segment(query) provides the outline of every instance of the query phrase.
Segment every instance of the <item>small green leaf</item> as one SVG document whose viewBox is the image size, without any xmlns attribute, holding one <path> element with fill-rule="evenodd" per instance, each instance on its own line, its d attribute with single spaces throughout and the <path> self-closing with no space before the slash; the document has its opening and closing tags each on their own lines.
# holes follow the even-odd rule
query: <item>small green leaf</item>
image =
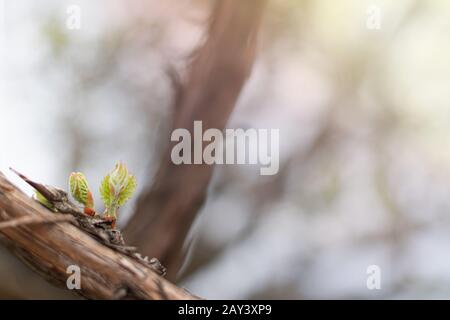
<svg viewBox="0 0 450 320">
<path fill-rule="evenodd" d="M 129 174 L 127 182 L 124 188 L 120 193 L 119 195 L 118 204 L 119 206 L 123 206 L 132 196 L 136 188 L 137 184 L 136 179 L 134 176 L 130 175 Z"/>
<path fill-rule="evenodd" d="M 74 199 L 88 208 L 93 208 L 94 204 L 92 194 L 90 191 L 87 180 L 83 173 L 79 172 L 75 172 L 70 175 L 69 181 L 70 189 L 72 195 Z"/>
<path fill-rule="evenodd" d="M 53 210 L 54 210 L 54 207 L 40 192 L 36 191 L 35 190 L 35 195 L 34 193 L 33 198 L 41 204 L 48 208 L 48 209 Z"/>
<path fill-rule="evenodd" d="M 123 163 L 119 162 L 116 165 L 114 170 L 103 179 L 100 188 L 100 193 L 106 208 L 105 215 L 116 218 L 118 208 L 122 206 L 130 199 L 134 192 L 137 185 L 135 177 L 128 173 L 127 167 Z"/>
<path fill-rule="evenodd" d="M 111 206 L 112 202 L 112 199 L 109 184 L 110 179 L 110 175 L 108 173 L 108 175 L 104 177 L 100 186 L 100 194 L 105 206 L 106 207 L 107 207 Z"/>
</svg>

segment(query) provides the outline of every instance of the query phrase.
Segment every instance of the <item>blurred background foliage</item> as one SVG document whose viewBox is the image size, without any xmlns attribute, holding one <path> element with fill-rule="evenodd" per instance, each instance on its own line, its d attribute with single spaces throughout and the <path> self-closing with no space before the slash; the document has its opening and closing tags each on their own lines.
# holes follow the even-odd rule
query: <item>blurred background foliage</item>
<svg viewBox="0 0 450 320">
<path fill-rule="evenodd" d="M 447 298 L 450 292 L 450 138 L 450 3 L 445 1 L 270 0 L 261 36 L 261 45 L 255 67 L 229 123 L 229 127 L 280 128 L 280 172 L 274 176 L 258 176 L 258 168 L 248 165 L 220 166 L 216 168 L 207 201 L 195 224 L 189 258 L 180 276 L 180 283 L 196 294 L 211 298 Z M 65 187 L 70 171 L 83 171 L 97 191 L 101 177 L 120 159 L 137 175 L 139 189 L 149 184 L 166 141 L 173 95 L 168 69 L 182 70 L 203 38 L 210 5 L 208 0 L 55 1 L 4 0 L 1 39 L 0 170 L 31 195 L 31 190 L 6 170 L 12 166 L 40 181 Z M 66 293 L 44 286 L 2 249 L 0 253 L 0 294 L 4 297 L 67 297 Z M 382 269 L 382 290 L 368 290 L 366 268 L 374 263 Z M 67 6 L 80 5 L 82 17 L 80 31 L 66 28 Z M 367 10 L 372 4 L 381 9 L 381 29 L 373 30 L 366 28 Z M 133 208 L 131 203 L 122 215 L 120 224 L 124 225 Z"/>
</svg>

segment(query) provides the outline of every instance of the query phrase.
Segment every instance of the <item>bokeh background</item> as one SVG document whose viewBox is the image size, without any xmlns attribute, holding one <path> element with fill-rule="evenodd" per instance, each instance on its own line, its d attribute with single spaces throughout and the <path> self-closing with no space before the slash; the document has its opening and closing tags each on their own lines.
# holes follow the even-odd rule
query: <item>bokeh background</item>
<svg viewBox="0 0 450 320">
<path fill-rule="evenodd" d="M 280 171 L 276 176 L 262 177 L 254 166 L 239 165 L 217 166 L 206 203 L 200 213 L 190 236 L 193 241 L 187 261 L 179 277 L 179 284 L 202 297 L 227 299 L 266 298 L 271 299 L 338 298 L 387 299 L 450 298 L 450 1 L 379 0 L 271 0 L 266 12 L 259 51 L 255 66 L 229 122 L 228 128 L 280 128 Z M 0 0 L 0 170 L 31 196 L 32 190 L 7 169 L 11 166 L 37 180 L 65 188 L 70 171 L 84 171 L 96 191 L 102 176 L 119 160 L 123 160 L 137 177 L 140 189 L 149 184 L 166 141 L 162 138 L 168 129 L 173 90 L 167 72 L 168 68 L 183 66 L 203 37 L 212 0 L 103 0 L 99 1 L 77 0 Z M 0 298 L 73 298 L 70 294 L 45 283 L 14 258 L 2 247 L 0 251 Z M 374 264 L 381 267 L 381 290 L 368 290 L 366 268 Z M 71 4 L 81 7 L 81 28 L 73 30 L 66 27 L 67 9 Z M 373 6 L 381 11 L 380 29 L 367 27 L 368 14 Z M 133 202 L 124 209 L 120 222 L 123 227 L 133 209 Z"/>
</svg>

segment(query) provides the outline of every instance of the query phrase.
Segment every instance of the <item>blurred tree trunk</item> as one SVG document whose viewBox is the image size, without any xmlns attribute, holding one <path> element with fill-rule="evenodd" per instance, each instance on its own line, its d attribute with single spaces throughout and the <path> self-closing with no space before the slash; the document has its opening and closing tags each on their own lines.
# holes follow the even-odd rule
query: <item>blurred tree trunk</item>
<svg viewBox="0 0 450 320">
<path fill-rule="evenodd" d="M 257 47 L 257 36 L 266 2 L 266 0 L 221 0 L 216 3 L 212 12 L 206 41 L 196 52 L 187 74 L 186 80 L 177 87 L 177 91 L 172 128 L 186 128 L 193 134 L 193 121 L 202 120 L 203 130 L 210 128 L 224 129 L 241 91 L 251 71 Z M 135 213 L 126 227 L 124 232 L 128 243 L 138 246 L 143 253 L 156 257 L 168 268 L 168 278 L 174 278 L 183 260 L 182 248 L 187 234 L 205 198 L 208 186 L 213 170 L 212 165 L 174 165 L 170 158 L 172 143 L 164 154 L 152 186 L 139 197 Z"/>
</svg>

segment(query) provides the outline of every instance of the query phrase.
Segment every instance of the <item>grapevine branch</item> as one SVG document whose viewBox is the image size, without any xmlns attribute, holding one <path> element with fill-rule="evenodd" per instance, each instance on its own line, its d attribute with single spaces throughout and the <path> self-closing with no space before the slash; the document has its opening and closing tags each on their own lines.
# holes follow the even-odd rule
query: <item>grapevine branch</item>
<svg viewBox="0 0 450 320">
<path fill-rule="evenodd" d="M 18 257 L 47 280 L 65 288 L 68 275 L 65 270 L 71 265 L 79 265 L 81 272 L 81 289 L 76 290 L 78 294 L 91 299 L 198 299 L 197 297 L 171 283 L 157 273 L 164 272 L 154 259 L 149 260 L 141 256 L 132 248 L 119 243 L 113 243 L 102 230 L 101 226 L 95 225 L 96 221 L 90 221 L 79 211 L 53 213 L 26 195 L 16 187 L 0 172 L 0 240 Z M 30 181 L 38 186 L 45 194 L 47 186 Z"/>
</svg>

